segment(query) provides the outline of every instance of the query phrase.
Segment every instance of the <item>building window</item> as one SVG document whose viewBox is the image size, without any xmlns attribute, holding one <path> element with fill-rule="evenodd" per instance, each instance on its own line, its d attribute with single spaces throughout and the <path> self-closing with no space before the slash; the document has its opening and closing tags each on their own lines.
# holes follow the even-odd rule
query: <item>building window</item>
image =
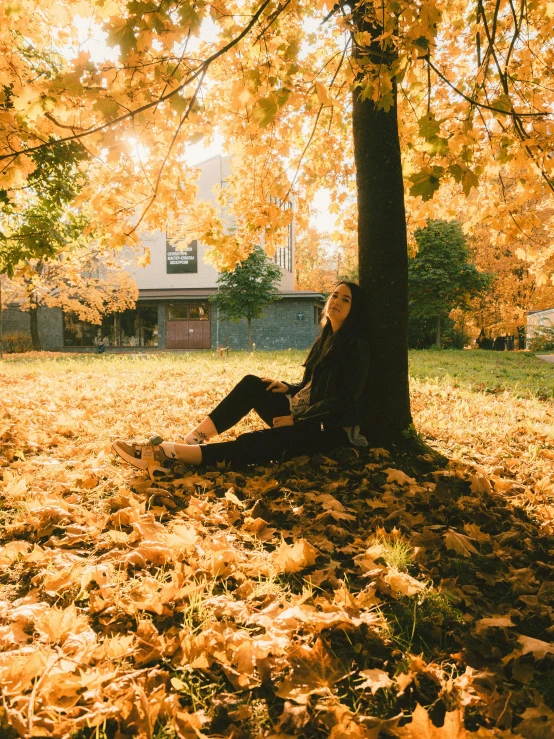
<svg viewBox="0 0 554 739">
<path fill-rule="evenodd" d="M 101 330 L 100 326 L 87 322 L 79 320 L 76 315 L 63 313 L 63 320 L 64 346 L 89 347 L 94 346 L 95 340 Z"/>
<path fill-rule="evenodd" d="M 168 306 L 168 321 L 184 320 L 188 320 L 188 307 L 183 305 L 178 305 L 172 304 Z"/>
<path fill-rule="evenodd" d="M 292 263 L 293 259 L 293 223 L 292 219 L 287 228 L 287 237 L 286 245 L 275 250 L 274 262 L 280 267 L 292 273 L 293 268 Z M 292 210 L 292 202 L 288 201 L 282 205 L 283 210 L 287 211 Z"/>
<path fill-rule="evenodd" d="M 322 306 L 314 305 L 314 322 L 315 324 L 319 324 L 321 322 L 323 313 L 323 308 Z"/>
<path fill-rule="evenodd" d="M 209 320 L 209 306 L 206 302 L 201 304 L 192 305 L 176 304 L 170 304 L 168 307 L 168 321 L 205 321 Z"/>
<path fill-rule="evenodd" d="M 136 309 L 127 310 L 121 313 L 115 313 L 104 316 L 101 326 L 78 320 L 73 314 L 64 314 L 64 346 L 72 346 L 93 347 L 101 338 L 106 347 L 158 347 L 158 310 L 156 306 L 142 306 Z"/>
</svg>

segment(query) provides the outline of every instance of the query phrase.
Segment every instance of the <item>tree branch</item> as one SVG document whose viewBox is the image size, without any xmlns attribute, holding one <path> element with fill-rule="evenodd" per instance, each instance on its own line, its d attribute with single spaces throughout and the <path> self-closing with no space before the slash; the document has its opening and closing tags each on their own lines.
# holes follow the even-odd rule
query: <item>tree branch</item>
<svg viewBox="0 0 554 739">
<path fill-rule="evenodd" d="M 202 62 L 183 83 L 170 92 L 140 107 L 101 125 L 80 133 L 36 146 L 21 150 L 14 151 L 8 154 L 0 155 L 0 161 L 7 159 L 13 159 L 56 144 L 78 139 L 100 132 L 150 109 L 171 98 L 197 79 L 205 74 L 212 63 L 239 43 L 248 34 L 258 21 L 264 11 L 273 0 L 264 0 L 249 22 L 236 37 Z"/>
<path fill-rule="evenodd" d="M 450 88 L 469 103 L 477 107 L 489 110 L 507 116 L 515 116 L 519 118 L 528 117 L 547 117 L 552 115 L 552 113 L 538 111 L 535 113 L 527 113 L 510 110 L 504 110 L 481 102 L 465 94 L 450 81 L 431 61 L 428 55 L 424 59 L 431 68 Z"/>
<path fill-rule="evenodd" d="M 149 201 L 142 214 L 131 230 L 127 235 L 130 235 L 136 231 L 148 211 L 156 199 L 159 186 L 162 174 L 170 154 L 182 127 L 189 115 L 195 103 L 203 82 L 206 71 L 200 77 L 195 91 L 188 105 L 186 110 L 181 119 L 168 148 L 159 170 L 154 189 Z"/>
</svg>

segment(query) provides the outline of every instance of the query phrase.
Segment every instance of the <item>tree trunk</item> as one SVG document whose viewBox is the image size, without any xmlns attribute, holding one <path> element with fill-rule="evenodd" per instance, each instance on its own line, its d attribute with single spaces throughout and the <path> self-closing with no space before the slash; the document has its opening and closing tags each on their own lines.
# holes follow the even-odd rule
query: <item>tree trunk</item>
<svg viewBox="0 0 554 739">
<path fill-rule="evenodd" d="M 38 307 L 36 304 L 32 304 L 29 311 L 30 315 L 30 328 L 33 350 L 38 351 L 42 351 L 42 347 L 38 330 Z"/>
<path fill-rule="evenodd" d="M 406 222 L 400 146 L 399 142 L 395 85 L 393 90 L 394 104 L 387 112 L 378 109 L 372 99 L 361 100 L 359 87 L 355 89 L 353 97 L 353 128 L 358 204 L 358 235 L 360 284 L 368 298 L 370 319 L 368 333 L 371 356 L 371 368 L 366 401 L 367 421 L 364 427 L 372 443 L 385 443 L 398 437 L 412 422 L 410 407 L 408 369 L 408 260 Z M 381 31 L 360 19 L 359 30 L 369 31 L 375 36 Z M 378 44 L 373 45 L 377 48 L 363 49 L 364 55 L 373 50 L 382 64 L 383 56 Z"/>
<path fill-rule="evenodd" d="M 252 350 L 252 345 L 251 324 L 251 319 L 249 318 L 247 319 L 248 327 L 248 350 L 251 354 Z"/>
<path fill-rule="evenodd" d="M 436 334 L 436 342 L 435 342 L 437 349 L 441 349 L 441 319 L 440 314 L 438 317 L 437 315 Z"/>
</svg>

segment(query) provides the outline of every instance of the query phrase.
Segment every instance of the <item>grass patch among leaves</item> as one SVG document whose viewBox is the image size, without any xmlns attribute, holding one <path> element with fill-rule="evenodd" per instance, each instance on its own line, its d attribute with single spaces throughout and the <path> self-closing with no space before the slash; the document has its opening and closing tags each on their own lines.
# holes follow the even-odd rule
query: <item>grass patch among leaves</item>
<svg viewBox="0 0 554 739">
<path fill-rule="evenodd" d="M 500 394 L 507 392 L 518 397 L 536 397 L 542 399 L 554 399 L 554 365 L 548 363 L 527 352 L 513 352 L 478 350 L 444 350 L 410 351 L 410 373 L 416 380 L 434 382 L 445 387 L 465 387 L 477 392 Z"/>
<path fill-rule="evenodd" d="M 0 474 L 1 535 L 0 550 L 1 736 L 105 737 L 257 737 L 282 736 L 376 739 L 380 737 L 453 739 L 546 736 L 554 715 L 552 672 L 554 657 L 552 558 L 554 547 L 554 403 L 538 393 L 514 391 L 483 392 L 467 367 L 458 367 L 458 380 L 435 379 L 431 371 L 413 373 L 412 390 L 415 423 L 429 450 L 339 450 L 331 456 L 302 457 L 283 464 L 242 470 L 205 470 L 153 483 L 113 458 L 109 444 L 115 437 L 136 438 L 157 430 L 166 438 L 177 438 L 199 421 L 238 379 L 248 372 L 292 380 L 301 377 L 300 352 L 218 358 L 212 355 L 153 355 L 147 360 L 118 356 L 11 357 L 0 366 Z M 253 415 L 225 437 L 261 426 Z M 443 359 L 455 352 L 425 352 Z M 459 363 L 472 353 L 458 353 Z"/>
</svg>

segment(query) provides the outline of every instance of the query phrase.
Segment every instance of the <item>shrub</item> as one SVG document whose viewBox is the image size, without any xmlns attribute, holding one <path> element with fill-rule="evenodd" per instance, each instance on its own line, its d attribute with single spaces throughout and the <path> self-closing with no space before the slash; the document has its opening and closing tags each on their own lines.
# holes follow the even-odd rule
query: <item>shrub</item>
<svg viewBox="0 0 554 739">
<path fill-rule="evenodd" d="M 436 339 L 436 318 L 428 318 L 416 316 L 411 314 L 409 318 L 408 339 L 410 349 L 430 349 L 435 345 Z M 454 328 L 455 324 L 453 320 L 447 317 L 443 317 L 441 321 L 442 347 L 452 349 L 463 349 L 466 344 L 470 341 L 469 336 L 463 332 Z"/>
<path fill-rule="evenodd" d="M 30 334 L 20 331 L 10 332 L 4 333 L 2 338 L 3 350 L 7 353 L 20 353 L 32 351 L 32 342 Z"/>
<path fill-rule="evenodd" d="M 554 327 L 539 326 L 541 327 L 533 328 L 534 333 L 530 340 L 529 347 L 532 351 L 545 351 L 554 350 Z"/>
</svg>

